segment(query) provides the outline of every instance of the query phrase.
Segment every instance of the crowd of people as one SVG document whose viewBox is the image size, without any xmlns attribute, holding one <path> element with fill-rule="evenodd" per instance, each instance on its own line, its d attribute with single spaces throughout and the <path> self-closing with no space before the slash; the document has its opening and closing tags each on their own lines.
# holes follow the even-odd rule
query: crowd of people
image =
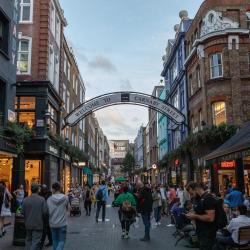
<svg viewBox="0 0 250 250">
<path fill-rule="evenodd" d="M 191 182 L 184 186 L 177 187 L 160 184 L 152 186 L 148 183 L 133 183 L 129 182 L 117 183 L 107 183 L 103 180 L 100 184 L 88 185 L 81 186 L 77 184 L 69 190 L 67 196 L 61 192 L 61 185 L 57 182 L 52 185 L 52 191 L 45 185 L 32 184 L 29 197 L 22 185 L 11 194 L 4 182 L 0 182 L 0 237 L 4 237 L 6 231 L 4 227 L 5 223 L 4 218 L 11 216 L 11 203 L 17 213 L 21 213 L 24 217 L 26 232 L 26 249 L 35 249 L 40 250 L 45 246 L 49 246 L 53 245 L 53 250 L 59 250 L 63 249 L 66 241 L 68 208 L 73 206 L 73 200 L 80 200 L 84 205 L 86 216 L 90 216 L 94 206 L 95 212 L 95 220 L 97 224 L 100 221 L 105 222 L 106 212 L 106 206 L 111 192 L 114 193 L 113 207 L 118 207 L 118 214 L 122 231 L 121 235 L 122 239 L 129 239 L 130 226 L 141 218 L 145 228 L 144 235 L 140 240 L 145 242 L 150 241 L 150 231 L 152 227 L 158 227 L 164 222 L 169 222 L 166 227 L 176 227 L 176 235 L 180 232 L 182 236 L 185 235 L 191 244 L 205 250 L 211 249 L 216 250 L 227 249 L 228 246 L 237 246 L 249 243 L 245 241 L 239 241 L 239 228 L 249 226 L 250 231 L 250 219 L 248 216 L 250 212 L 250 198 L 244 195 L 238 190 L 229 185 L 223 198 L 210 192 L 207 187 L 202 184 Z M 46 237 L 49 239 L 45 245 Z M 165 216 L 167 219 L 162 220 Z M 101 219 L 99 219 L 101 213 Z"/>
</svg>

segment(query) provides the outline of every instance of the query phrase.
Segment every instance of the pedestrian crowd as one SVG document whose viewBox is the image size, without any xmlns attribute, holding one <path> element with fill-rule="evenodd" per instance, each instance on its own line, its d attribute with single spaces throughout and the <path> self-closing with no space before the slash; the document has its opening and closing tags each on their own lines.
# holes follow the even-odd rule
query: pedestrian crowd
<svg viewBox="0 0 250 250">
<path fill-rule="evenodd" d="M 140 241 L 147 242 L 151 240 L 150 232 L 152 227 L 157 229 L 165 221 L 171 222 L 165 226 L 175 228 L 174 236 L 178 238 L 177 242 L 183 239 L 187 240 L 191 246 L 198 247 L 203 250 L 217 250 L 228 249 L 228 247 L 243 246 L 249 244 L 250 239 L 241 240 L 239 236 L 241 228 L 247 228 L 250 236 L 250 198 L 244 195 L 238 190 L 229 185 L 223 198 L 218 194 L 211 193 L 205 185 L 194 182 L 190 182 L 185 186 L 180 186 L 177 188 L 171 185 L 151 185 L 147 182 L 143 183 L 121 182 L 123 183 L 107 183 L 103 180 L 98 184 L 81 186 L 77 184 L 69 189 L 66 195 L 61 192 L 62 188 L 59 182 L 52 184 L 52 191 L 45 185 L 32 184 L 29 197 L 22 185 L 11 194 L 4 182 L 0 182 L 0 237 L 4 237 L 6 233 L 5 226 L 5 218 L 11 216 L 11 205 L 14 201 L 15 212 L 24 216 L 24 220 L 26 232 L 26 240 L 25 244 L 27 250 L 34 249 L 39 250 L 44 247 L 53 245 L 53 250 L 59 250 L 64 249 L 67 232 L 67 225 L 68 209 L 71 215 L 81 215 L 81 209 L 80 202 L 83 202 L 86 214 L 86 216 L 90 216 L 92 211 L 93 206 L 95 210 L 95 219 L 96 223 L 105 222 L 106 212 L 106 206 L 111 192 L 113 191 L 114 195 L 113 207 L 118 207 L 118 215 L 121 225 L 122 230 L 121 235 L 122 239 L 129 239 L 130 226 L 137 223 L 141 219 L 144 225 L 144 234 Z M 169 218 L 168 220 L 162 220 L 164 217 Z M 46 237 L 49 239 L 45 245 Z"/>
</svg>

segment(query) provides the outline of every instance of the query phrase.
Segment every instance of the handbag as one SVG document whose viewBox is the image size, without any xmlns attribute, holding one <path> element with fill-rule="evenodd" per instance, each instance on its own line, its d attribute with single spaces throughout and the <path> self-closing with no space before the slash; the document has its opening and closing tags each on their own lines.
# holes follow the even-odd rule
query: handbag
<svg viewBox="0 0 250 250">
<path fill-rule="evenodd" d="M 11 212 L 10 210 L 9 203 L 7 207 L 6 206 L 6 202 L 4 202 L 3 202 L 1 210 L 1 217 L 11 217 Z M 5 201 L 5 195 L 7 194 L 4 194 L 4 201 Z"/>
</svg>

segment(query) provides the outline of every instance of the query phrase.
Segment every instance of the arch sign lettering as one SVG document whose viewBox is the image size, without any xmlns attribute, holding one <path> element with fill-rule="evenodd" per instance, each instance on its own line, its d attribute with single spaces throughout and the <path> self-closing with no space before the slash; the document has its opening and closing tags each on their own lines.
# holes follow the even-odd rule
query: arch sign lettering
<svg viewBox="0 0 250 250">
<path fill-rule="evenodd" d="M 64 120 L 64 126 L 74 126 L 81 120 L 91 113 L 100 109 L 115 105 L 126 104 L 130 104 L 148 107 L 157 111 L 165 115 L 178 125 L 185 124 L 185 116 L 181 112 L 171 105 L 167 103 L 156 97 L 141 93 L 133 92 L 115 92 L 96 97 L 87 101 L 79 106 L 68 115 Z"/>
</svg>

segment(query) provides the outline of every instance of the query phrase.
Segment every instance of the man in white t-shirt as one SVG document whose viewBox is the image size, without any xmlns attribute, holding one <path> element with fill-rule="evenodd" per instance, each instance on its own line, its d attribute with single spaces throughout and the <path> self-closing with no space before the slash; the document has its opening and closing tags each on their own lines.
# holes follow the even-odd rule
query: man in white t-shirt
<svg viewBox="0 0 250 250">
<path fill-rule="evenodd" d="M 239 245 L 243 245 L 248 243 L 247 241 L 243 241 L 239 242 L 238 236 L 239 238 L 239 228 L 243 227 L 250 226 L 250 218 L 246 216 L 247 212 L 247 207 L 244 205 L 242 205 L 237 207 L 237 211 L 238 217 L 231 220 L 231 221 L 227 227 L 228 232 L 232 235 L 228 236 L 219 236 L 217 239 L 217 241 L 215 249 L 219 249 L 218 250 L 222 249 L 226 249 L 227 246 L 233 246 L 238 244 Z"/>
<path fill-rule="evenodd" d="M 162 215 L 164 215 L 166 210 L 167 202 L 167 200 L 166 189 L 163 184 L 161 184 L 160 189 L 161 198 L 162 202 Z"/>
</svg>

